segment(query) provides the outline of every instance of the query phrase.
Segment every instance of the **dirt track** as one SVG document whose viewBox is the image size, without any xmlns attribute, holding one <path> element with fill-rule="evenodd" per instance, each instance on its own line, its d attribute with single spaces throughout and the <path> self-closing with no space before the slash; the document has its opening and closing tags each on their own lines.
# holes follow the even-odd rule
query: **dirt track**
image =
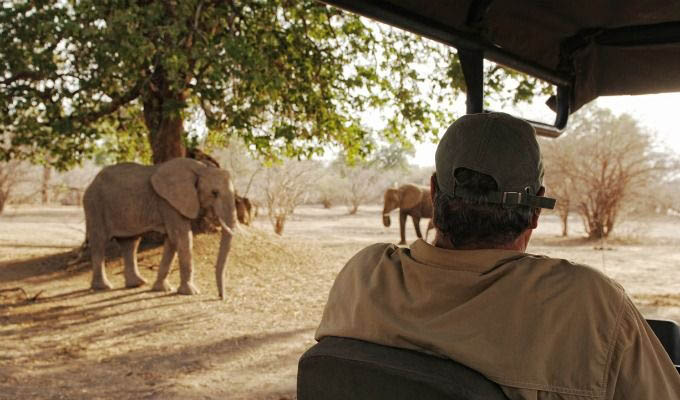
<svg viewBox="0 0 680 400">
<path fill-rule="evenodd" d="M 286 227 L 283 239 L 270 234 L 271 228 L 265 220 L 257 220 L 255 228 L 246 228 L 235 241 L 228 268 L 227 300 L 218 301 L 212 272 L 218 238 L 204 235 L 196 239 L 194 255 L 201 295 L 190 297 L 152 293 L 146 288 L 93 293 L 87 290 L 90 277 L 87 263 L 66 267 L 71 255 L 65 252 L 82 241 L 82 213 L 74 208 L 33 209 L 10 209 L 0 219 L 0 290 L 20 288 L 24 291 L 0 292 L 0 334 L 3 350 L 0 354 L 0 399 L 138 399 L 294 399 L 297 358 L 313 343 L 313 334 L 333 278 L 349 256 L 364 245 L 378 241 L 397 241 L 398 227 L 386 229 L 380 225 L 380 209 L 375 206 L 362 209 L 357 216 L 347 216 L 344 207 L 327 210 L 312 206 L 301 208 Z M 680 233 L 675 229 L 679 219 L 647 220 L 620 226 L 621 239 L 595 245 L 578 238 L 561 239 L 556 218 L 548 215 L 532 240 L 531 252 L 569 258 L 602 269 L 623 284 L 647 316 L 680 319 Z M 159 258 L 159 249 L 148 249 L 139 256 L 142 275 L 152 281 Z M 110 278 L 117 288 L 122 287 L 121 262 L 115 259 L 107 264 Z M 171 281 L 177 285 L 177 271 L 172 272 Z M 408 238 L 415 236 L 409 228 Z M 605 251 L 594 249 L 603 245 Z"/>
</svg>

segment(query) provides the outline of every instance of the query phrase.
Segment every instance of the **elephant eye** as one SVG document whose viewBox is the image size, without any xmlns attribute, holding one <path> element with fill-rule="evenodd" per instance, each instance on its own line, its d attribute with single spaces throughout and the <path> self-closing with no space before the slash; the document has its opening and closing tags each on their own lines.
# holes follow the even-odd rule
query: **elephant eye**
<svg viewBox="0 0 680 400">
<path fill-rule="evenodd" d="M 212 190 L 212 193 L 213 197 L 217 198 L 219 194 L 218 190 Z"/>
</svg>

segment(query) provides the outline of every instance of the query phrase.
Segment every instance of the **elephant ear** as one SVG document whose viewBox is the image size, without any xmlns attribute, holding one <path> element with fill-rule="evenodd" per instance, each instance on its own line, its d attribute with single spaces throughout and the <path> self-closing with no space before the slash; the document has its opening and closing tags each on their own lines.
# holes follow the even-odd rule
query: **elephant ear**
<svg viewBox="0 0 680 400">
<path fill-rule="evenodd" d="M 198 176 L 197 171 L 202 165 L 194 160 L 183 158 L 176 158 L 159 165 L 157 170 L 151 177 L 151 183 L 154 191 L 171 205 L 184 216 L 190 219 L 194 219 L 198 217 L 200 206 L 198 194 L 196 187 Z"/>
</svg>

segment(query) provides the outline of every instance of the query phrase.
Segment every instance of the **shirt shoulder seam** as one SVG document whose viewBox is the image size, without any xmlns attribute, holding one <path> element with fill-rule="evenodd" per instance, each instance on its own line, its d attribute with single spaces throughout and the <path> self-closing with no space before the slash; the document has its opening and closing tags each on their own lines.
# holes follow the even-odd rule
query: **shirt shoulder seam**
<svg viewBox="0 0 680 400">
<path fill-rule="evenodd" d="M 621 329 L 620 328 L 621 322 L 622 324 L 626 301 L 625 300 L 625 294 L 621 290 L 617 290 L 619 297 L 620 304 L 618 306 L 616 321 L 612 329 L 613 330 L 610 334 L 611 340 L 608 347 L 607 358 L 603 370 L 603 374 L 602 378 L 603 386 L 606 389 L 608 385 L 608 374 L 610 365 L 612 360 L 614 348 L 619 338 Z"/>
</svg>

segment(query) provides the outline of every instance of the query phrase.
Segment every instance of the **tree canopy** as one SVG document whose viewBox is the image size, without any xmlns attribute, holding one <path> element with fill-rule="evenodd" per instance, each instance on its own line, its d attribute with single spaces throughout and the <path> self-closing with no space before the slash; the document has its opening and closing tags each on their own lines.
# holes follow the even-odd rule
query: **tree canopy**
<svg viewBox="0 0 680 400">
<path fill-rule="evenodd" d="M 0 118 L 4 139 L 0 146 L 0 159 L 27 158 L 65 167 L 101 151 L 122 160 L 147 151 L 156 163 L 184 154 L 186 146 L 196 146 L 195 137 L 185 132 L 185 122 L 192 113 L 201 113 L 208 128 L 208 140 L 216 144 L 233 136 L 241 137 L 250 148 L 271 159 L 282 156 L 305 157 L 321 153 L 327 144 L 340 145 L 347 154 L 362 157 L 368 151 L 361 146 L 367 133 L 361 118 L 367 113 L 381 116 L 385 127 L 379 132 L 382 138 L 398 144 L 434 136 L 441 123 L 451 122 L 451 105 L 464 86 L 456 54 L 451 49 L 310 0 L 76 0 L 5 0 L 0 9 Z M 488 66 L 488 91 L 498 93 L 512 76 L 520 89 L 511 100 L 525 100 L 546 87 L 516 73 Z"/>
</svg>

